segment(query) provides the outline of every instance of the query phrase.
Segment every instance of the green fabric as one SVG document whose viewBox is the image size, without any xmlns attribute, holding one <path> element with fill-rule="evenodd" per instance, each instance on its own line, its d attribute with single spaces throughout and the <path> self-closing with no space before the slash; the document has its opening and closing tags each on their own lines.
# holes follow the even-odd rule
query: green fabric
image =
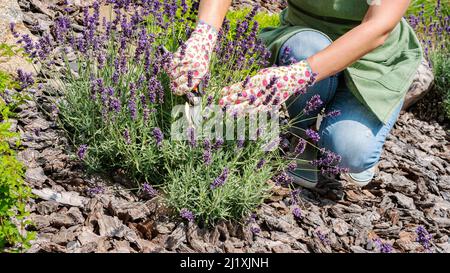
<svg viewBox="0 0 450 273">
<path fill-rule="evenodd" d="M 385 123 L 404 97 L 412 82 L 416 71 L 421 62 L 423 53 L 419 42 L 413 30 L 403 18 L 389 36 L 385 43 L 353 64 L 344 71 L 346 82 L 352 93 L 376 115 L 379 120 Z M 272 53 L 272 63 L 277 59 L 280 49 L 286 40 L 300 31 L 307 29 L 315 29 L 327 35 L 331 40 L 335 40 L 361 23 L 369 7 L 367 1 L 355 0 L 289 0 L 288 8 L 281 13 L 281 26 L 276 28 L 264 28 L 260 34 L 260 38 L 265 42 Z"/>
</svg>

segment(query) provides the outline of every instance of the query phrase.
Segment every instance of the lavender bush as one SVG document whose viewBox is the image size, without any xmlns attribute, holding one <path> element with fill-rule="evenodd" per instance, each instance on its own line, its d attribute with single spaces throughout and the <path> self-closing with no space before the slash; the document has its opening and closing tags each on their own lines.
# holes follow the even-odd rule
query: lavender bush
<svg viewBox="0 0 450 273">
<path fill-rule="evenodd" d="M 271 140 L 283 140 L 288 134 L 289 122 L 281 123 L 281 136 L 272 136 L 265 126 L 258 128 L 258 139 L 250 141 L 243 137 L 227 141 L 222 138 L 208 139 L 191 129 L 188 140 L 174 140 L 170 138 L 171 126 L 175 120 L 170 111 L 177 105 L 185 105 L 186 99 L 173 94 L 164 68 L 170 60 L 172 52 L 183 45 L 195 26 L 199 2 L 179 0 L 142 0 L 138 1 L 108 0 L 107 4 L 113 9 L 109 18 L 100 18 L 100 2 L 95 2 L 91 12 L 87 7 L 84 11 L 82 32 L 73 31 L 70 19 L 65 16 L 57 18 L 52 37 L 46 34 L 35 43 L 26 36 L 18 37 L 26 53 L 43 67 L 43 75 L 59 83 L 64 89 L 64 99 L 54 103 L 58 106 L 59 119 L 74 144 L 78 158 L 83 161 L 90 170 L 107 172 L 117 169 L 125 170 L 127 176 L 135 181 L 144 194 L 151 197 L 160 194 L 183 219 L 209 224 L 221 219 L 242 219 L 261 204 L 270 191 L 270 185 L 266 182 L 272 178 L 279 184 L 290 185 L 289 177 L 282 171 L 293 166 L 293 161 L 304 148 L 291 152 L 284 145 L 277 149 L 267 150 Z M 210 74 L 205 77 L 201 105 L 206 106 L 218 101 L 222 87 L 246 78 L 268 64 L 269 53 L 257 38 L 258 26 L 254 19 L 257 12 L 255 7 L 243 19 L 233 23 L 237 28 L 231 32 L 229 20 L 224 22 L 211 64 Z M 314 163 L 322 168 L 324 172 L 338 173 L 339 157 L 322 149 L 323 158 Z M 24 83 L 30 85 L 35 84 L 23 74 Z M 317 140 L 317 133 L 308 130 L 309 135 Z M 303 144 L 315 145 L 310 141 L 301 140 Z M 248 117 L 242 117 L 245 123 L 249 122 Z"/>
<path fill-rule="evenodd" d="M 442 101 L 442 107 L 438 107 L 443 110 L 447 118 L 450 119 L 450 60 L 450 9 L 447 1 L 443 1 L 439 0 L 431 1 L 416 0 L 411 9 L 408 18 L 410 25 L 414 28 L 420 39 L 424 49 L 424 54 L 433 70 L 435 77 L 435 93 Z"/>
</svg>

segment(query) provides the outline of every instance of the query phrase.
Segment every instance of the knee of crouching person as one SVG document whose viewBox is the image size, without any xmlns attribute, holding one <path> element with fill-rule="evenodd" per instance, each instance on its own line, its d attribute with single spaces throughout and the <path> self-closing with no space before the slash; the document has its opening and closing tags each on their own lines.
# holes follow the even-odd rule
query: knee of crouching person
<svg viewBox="0 0 450 273">
<path fill-rule="evenodd" d="M 285 42 L 281 48 L 279 56 L 278 65 L 287 65 L 294 61 L 298 61 L 303 60 L 321 51 L 330 45 L 332 41 L 327 35 L 319 31 L 311 29 L 304 29 L 297 33 L 291 37 Z"/>
<path fill-rule="evenodd" d="M 340 167 L 347 168 L 350 173 L 361 173 L 373 167 L 378 161 L 381 150 L 377 146 L 375 137 L 370 129 L 359 123 L 352 121 L 341 121 L 330 126 L 324 130 L 322 134 L 321 145 L 322 147 L 332 151 L 341 157 Z"/>
</svg>

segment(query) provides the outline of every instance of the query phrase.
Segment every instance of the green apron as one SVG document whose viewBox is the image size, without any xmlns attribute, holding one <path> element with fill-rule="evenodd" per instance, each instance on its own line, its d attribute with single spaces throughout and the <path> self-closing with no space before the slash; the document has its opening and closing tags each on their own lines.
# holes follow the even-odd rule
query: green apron
<svg viewBox="0 0 450 273">
<path fill-rule="evenodd" d="M 389 119 L 392 113 L 403 99 L 411 84 L 422 59 L 422 48 L 413 30 L 403 18 L 400 23 L 393 30 L 384 44 L 366 55 L 346 69 L 344 73 L 347 86 L 354 95 L 375 114 L 380 121 L 384 123 Z M 323 32 L 333 41 L 361 23 L 369 7 L 368 1 L 364 0 L 289 0 L 288 8 L 281 13 L 281 26 L 276 28 L 266 28 L 262 30 L 260 37 L 272 52 L 272 63 L 277 59 L 280 49 L 286 40 L 297 33 L 305 29 L 313 29 Z"/>
</svg>

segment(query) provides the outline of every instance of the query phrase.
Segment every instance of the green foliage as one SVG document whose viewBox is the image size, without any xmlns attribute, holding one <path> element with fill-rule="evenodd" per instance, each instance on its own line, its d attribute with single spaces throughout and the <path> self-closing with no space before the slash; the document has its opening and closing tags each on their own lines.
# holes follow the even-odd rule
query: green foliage
<svg viewBox="0 0 450 273">
<path fill-rule="evenodd" d="M 11 57 L 15 55 L 16 53 L 16 49 L 15 51 L 16 46 L 12 46 L 5 43 L 1 43 L 0 46 L 0 57 Z"/>
<path fill-rule="evenodd" d="M 450 89 L 449 80 L 450 76 L 449 71 L 450 67 L 449 62 L 450 37 L 449 32 L 449 24 L 448 17 L 450 13 L 450 0 L 441 1 L 437 0 L 414 0 L 409 10 L 410 22 L 415 30 L 421 42 L 424 49 L 425 56 L 433 69 L 435 77 L 435 86 L 437 93 L 442 99 L 442 109 L 446 116 L 450 119 Z M 410 18 L 415 18 L 412 22 Z"/>
<path fill-rule="evenodd" d="M 22 164 L 17 160 L 15 152 L 11 149 L 8 141 L 12 138 L 18 136 L 18 134 L 10 132 L 10 123 L 6 121 L 10 115 L 10 109 L 0 96 L 0 252 L 4 251 L 7 246 L 9 251 L 18 251 L 26 248 L 30 246 L 30 242 L 34 237 L 34 233 L 24 231 L 24 227 L 30 223 L 25 217 L 29 215 L 25 208 L 27 201 L 31 196 L 31 189 L 25 185 L 23 178 L 24 173 Z"/>
<path fill-rule="evenodd" d="M 446 114 L 447 118 L 450 119 L 450 52 L 448 46 L 447 49 L 434 52 L 431 56 L 431 60 L 433 65 L 433 69 L 435 76 L 435 87 L 438 92 L 442 97 L 443 103 L 443 109 Z"/>
<path fill-rule="evenodd" d="M 422 7 L 423 4 L 424 6 L 425 12 L 427 16 L 431 16 L 434 14 L 435 10 L 436 0 L 413 0 L 408 10 L 408 13 L 417 14 L 421 11 Z M 450 1 L 448 0 L 441 0 L 442 10 L 444 15 L 449 15 L 450 13 Z"/>
<path fill-rule="evenodd" d="M 1 71 L 0 72 L 0 92 L 4 92 L 5 89 L 10 89 L 15 87 L 16 86 L 15 82 L 14 82 L 9 74 L 5 72 Z"/>
<path fill-rule="evenodd" d="M 268 27 L 275 27 L 280 25 L 280 19 L 279 14 L 270 14 L 266 12 L 259 12 L 255 17 L 255 21 L 259 23 L 260 29 L 262 29 Z M 250 8 L 244 8 L 246 9 L 241 9 L 228 12 L 227 16 L 226 17 L 230 22 L 231 30 L 235 30 L 238 22 L 244 20 L 246 15 L 250 12 Z"/>
</svg>

